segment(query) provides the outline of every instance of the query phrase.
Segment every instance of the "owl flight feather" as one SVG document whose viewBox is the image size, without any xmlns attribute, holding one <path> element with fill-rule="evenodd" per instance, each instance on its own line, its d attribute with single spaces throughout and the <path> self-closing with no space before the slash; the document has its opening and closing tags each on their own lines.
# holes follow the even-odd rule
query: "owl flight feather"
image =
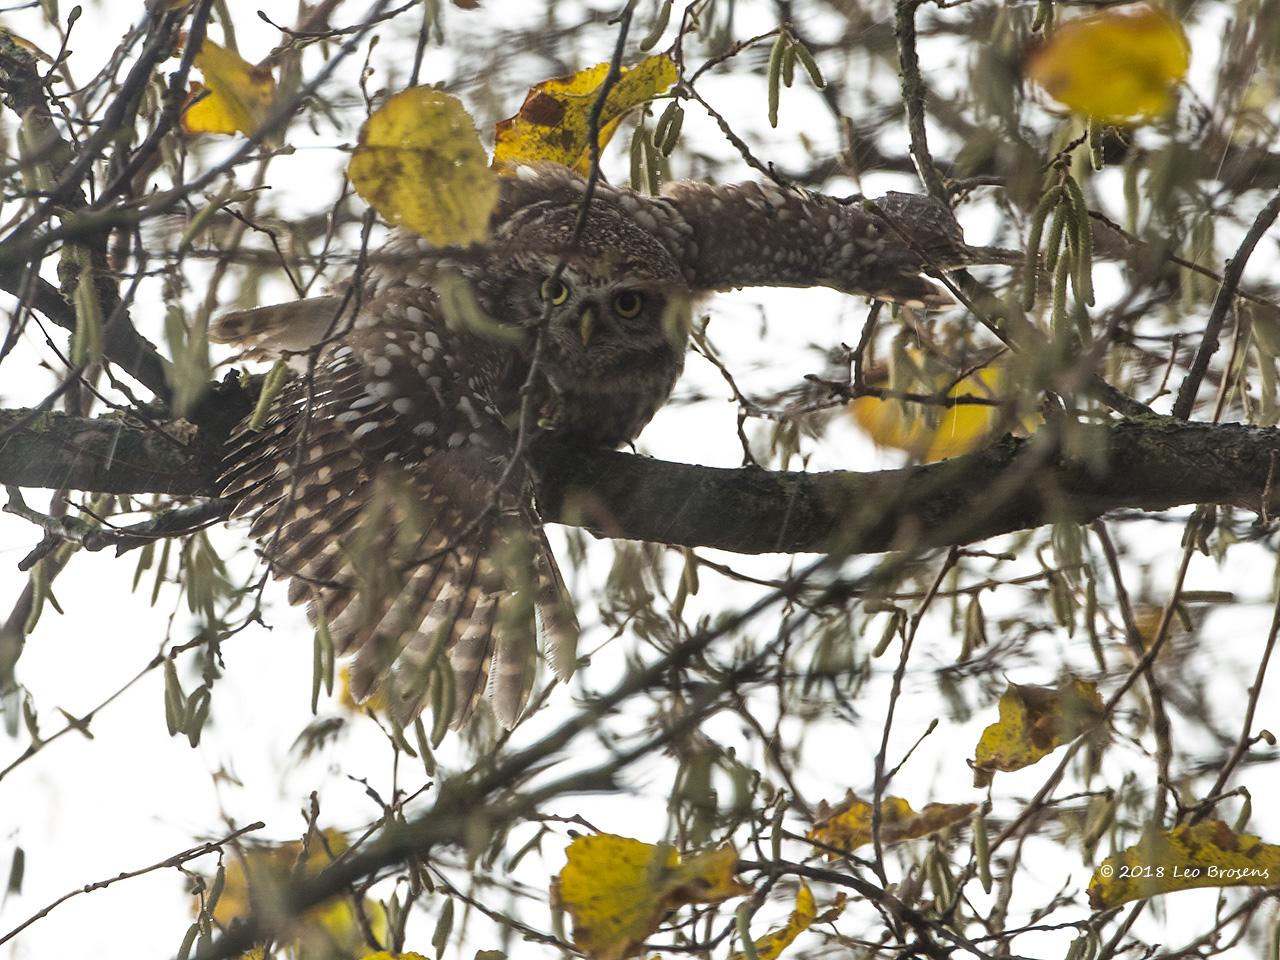
<svg viewBox="0 0 1280 960">
<path fill-rule="evenodd" d="M 509 728 L 518 721 L 533 687 L 539 644 L 558 678 L 568 680 L 575 663 L 578 622 L 534 505 L 532 481 L 523 462 L 512 462 L 521 428 L 522 393 L 541 320 L 543 347 L 531 412 L 538 430 L 572 443 L 611 448 L 634 438 L 668 397 L 682 369 L 694 299 L 709 292 L 747 286 L 828 287 L 930 310 L 953 301 L 924 271 L 1008 259 L 967 245 L 947 207 L 929 198 L 889 193 L 872 213 L 859 204 L 768 184 L 674 183 L 657 198 L 601 183 L 578 232 L 584 181 L 564 168 L 540 165 L 503 178 L 488 243 L 444 251 L 401 233 L 375 261 L 360 296 L 327 296 L 228 314 L 213 323 L 210 340 L 239 345 L 247 357 L 299 356 L 319 345 L 311 378 L 297 377 L 277 396 L 261 430 L 242 424 L 231 440 L 221 483 L 224 495 L 239 500 L 235 516 L 253 516 L 250 530 L 276 577 L 290 578 L 289 602 L 307 602 L 312 622 L 323 621 L 339 654 L 352 655 L 352 688 L 358 699 L 382 689 L 401 723 L 432 703 L 461 725 L 486 693 L 498 720 Z"/>
</svg>

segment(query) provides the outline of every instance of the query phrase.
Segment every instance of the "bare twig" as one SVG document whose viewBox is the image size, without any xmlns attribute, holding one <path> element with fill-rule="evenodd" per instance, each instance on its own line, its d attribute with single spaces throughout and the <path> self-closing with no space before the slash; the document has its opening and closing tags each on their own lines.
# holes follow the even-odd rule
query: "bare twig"
<svg viewBox="0 0 1280 960">
<path fill-rule="evenodd" d="M 0 937 L 0 945 L 4 944 L 35 923 L 46 916 L 63 903 L 80 895 L 92 893 L 121 881 L 129 880 L 164 869 L 173 868 L 215 852 L 222 853 L 223 847 L 247 834 L 264 828 L 265 822 L 258 821 L 235 830 L 218 840 L 209 842 L 190 848 L 151 865 L 129 871 L 125 871 L 111 877 L 86 884 L 61 896 L 5 934 Z"/>
<path fill-rule="evenodd" d="M 1277 193 L 1260 211 L 1223 271 L 1223 277 L 1200 343 L 1187 374 L 1180 387 L 1172 412 L 1175 417 L 1186 420 L 1191 416 L 1197 393 L 1213 355 L 1218 348 L 1221 329 L 1233 301 L 1245 268 L 1255 247 L 1280 214 L 1280 193 Z"/>
</svg>

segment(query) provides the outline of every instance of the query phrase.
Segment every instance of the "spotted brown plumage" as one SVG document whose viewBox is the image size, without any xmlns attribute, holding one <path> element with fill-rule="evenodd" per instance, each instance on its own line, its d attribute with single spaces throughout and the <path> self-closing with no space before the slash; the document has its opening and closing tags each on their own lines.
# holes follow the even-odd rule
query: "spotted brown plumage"
<svg viewBox="0 0 1280 960">
<path fill-rule="evenodd" d="M 565 442 L 612 448 L 634 438 L 668 397 L 682 369 L 693 301 L 708 292 L 748 285 L 825 286 L 925 308 L 950 301 L 922 272 L 927 262 L 949 267 L 976 259 L 944 207 L 926 199 L 893 194 L 883 200 L 889 218 L 920 220 L 918 242 L 906 242 L 875 213 L 853 204 L 773 185 L 676 183 L 659 198 L 600 183 L 579 232 L 584 181 L 561 167 L 534 167 L 504 179 L 488 242 L 463 249 L 437 249 L 403 233 L 375 255 L 369 276 L 359 291 L 227 315 L 214 324 L 213 340 L 236 343 L 252 358 L 291 354 L 311 375 L 294 377 L 276 398 L 259 430 L 243 424 L 231 439 L 222 482 L 276 577 L 290 578 L 289 602 L 307 603 L 311 619 L 328 631 L 339 654 L 352 656 L 352 688 L 359 699 L 381 688 L 403 722 L 433 701 L 461 724 L 486 692 L 499 722 L 515 725 L 534 685 L 538 642 L 559 679 L 573 672 L 578 623 L 536 510 L 531 479 L 516 451 L 520 433 L 531 444 L 550 434 Z M 541 324 L 540 363 L 523 418 L 524 393 Z"/>
</svg>

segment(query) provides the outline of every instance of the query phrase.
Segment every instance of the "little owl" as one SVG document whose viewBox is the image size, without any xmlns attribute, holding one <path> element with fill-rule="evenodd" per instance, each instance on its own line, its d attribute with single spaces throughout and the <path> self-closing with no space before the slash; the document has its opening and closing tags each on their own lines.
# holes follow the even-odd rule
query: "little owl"
<svg viewBox="0 0 1280 960">
<path fill-rule="evenodd" d="M 276 577 L 290 577 L 289 602 L 308 601 L 310 618 L 330 636 L 337 654 L 352 654 L 351 685 L 357 699 L 379 689 L 403 723 L 429 704 L 461 724 L 486 692 L 497 719 L 508 728 L 518 721 L 533 686 L 539 644 L 557 677 L 567 679 L 574 667 L 578 622 L 537 513 L 523 451 L 544 436 L 595 447 L 615 447 L 634 438 L 668 398 L 681 371 L 694 301 L 708 292 L 746 286 L 826 287 L 922 308 L 944 307 L 951 299 L 921 272 L 981 261 L 983 251 L 967 247 L 946 205 L 923 197 L 889 193 L 872 212 L 860 205 L 766 183 L 723 186 L 680 181 L 656 198 L 600 183 L 581 222 L 585 182 L 564 168 L 540 165 L 503 178 L 488 242 L 440 250 L 402 232 L 373 260 L 366 281 L 344 294 L 229 314 L 214 324 L 213 340 L 245 346 L 248 356 L 289 356 L 306 361 L 307 373 L 287 383 L 256 430 L 243 423 L 231 440 L 222 483 L 225 496 L 239 500 L 235 516 L 253 515 L 251 532 Z"/>
</svg>

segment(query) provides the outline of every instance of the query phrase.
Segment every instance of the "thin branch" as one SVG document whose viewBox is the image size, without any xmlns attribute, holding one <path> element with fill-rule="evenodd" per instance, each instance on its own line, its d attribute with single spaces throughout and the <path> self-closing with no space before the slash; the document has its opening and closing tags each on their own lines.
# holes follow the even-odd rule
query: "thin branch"
<svg viewBox="0 0 1280 960">
<path fill-rule="evenodd" d="M 1 946 L 47 915 L 63 903 L 75 897 L 108 887 L 117 882 L 134 878 L 164 869 L 176 867 L 214 852 L 220 852 L 223 846 L 247 834 L 265 828 L 265 822 L 257 821 L 230 833 L 217 841 L 211 841 L 183 851 L 163 860 L 145 867 L 120 873 L 108 878 L 87 884 L 60 897 L 5 934 L 0 935 Z"/>
<path fill-rule="evenodd" d="M 1173 756 L 1170 719 L 1163 691 L 1152 668 L 1144 673 L 1150 704 L 1153 734 L 1156 740 L 1156 780 L 1152 794 L 1154 803 L 1152 822 L 1162 822 L 1165 811 L 1165 796 L 1164 784 L 1170 783 L 1170 768 Z M 1114 587 L 1116 602 L 1120 612 L 1126 640 L 1134 656 L 1141 658 L 1145 650 L 1145 642 L 1138 624 L 1122 574 L 1118 553 L 1105 524 L 1100 519 L 1092 524 L 1093 531 L 1101 546 Z"/>
<path fill-rule="evenodd" d="M 1220 794 L 1236 768 L 1243 760 L 1251 746 L 1258 741 L 1252 731 L 1268 665 L 1280 636 L 1280 599 L 1276 600 L 1272 619 L 1254 680 L 1248 690 L 1248 699 L 1240 735 L 1229 757 L 1223 765 L 1207 795 L 1212 796 Z M 1191 822 L 1197 822 L 1209 814 L 1211 808 L 1206 806 L 1191 817 Z"/>
<path fill-rule="evenodd" d="M 96 285 L 104 314 L 112 318 L 103 331 L 103 354 L 162 399 L 169 396 L 167 365 L 151 343 L 137 333 L 112 281 L 108 279 L 105 269 L 105 233 L 101 225 L 97 229 L 96 268 L 103 272 Z M 71 145 L 61 138 L 52 122 L 50 108 L 45 101 L 34 55 L 11 40 L 0 37 L 0 87 L 6 104 L 19 114 L 43 119 L 40 135 L 52 174 L 69 182 L 76 163 L 69 160 Z M 63 328 L 72 331 L 76 329 L 75 311 L 52 284 L 38 277 L 32 287 L 28 277 L 30 265 L 19 259 L 0 263 L 0 287 L 34 308 Z M 72 190 L 71 208 L 84 208 L 88 204 L 82 193 Z M 115 137 L 116 124 L 105 131 Z M 124 103 L 127 98 L 122 91 L 117 102 Z"/>
<path fill-rule="evenodd" d="M 1246 265 L 1255 247 L 1280 214 L 1280 193 L 1277 193 L 1262 209 L 1224 269 L 1222 281 L 1214 301 L 1200 344 L 1187 374 L 1180 387 L 1172 412 L 1175 417 L 1187 420 L 1191 415 L 1198 390 L 1207 371 L 1212 355 L 1217 351 L 1222 326 L 1235 296 Z"/>
<path fill-rule="evenodd" d="M 945 203 L 949 198 L 949 192 L 934 163 L 928 144 L 925 120 L 925 87 L 921 76 L 916 44 L 915 14 L 922 0 L 898 0 L 896 7 L 895 32 L 897 38 L 901 75 L 902 99 L 906 109 L 910 139 L 910 154 L 922 183 L 930 195 Z"/>
</svg>

